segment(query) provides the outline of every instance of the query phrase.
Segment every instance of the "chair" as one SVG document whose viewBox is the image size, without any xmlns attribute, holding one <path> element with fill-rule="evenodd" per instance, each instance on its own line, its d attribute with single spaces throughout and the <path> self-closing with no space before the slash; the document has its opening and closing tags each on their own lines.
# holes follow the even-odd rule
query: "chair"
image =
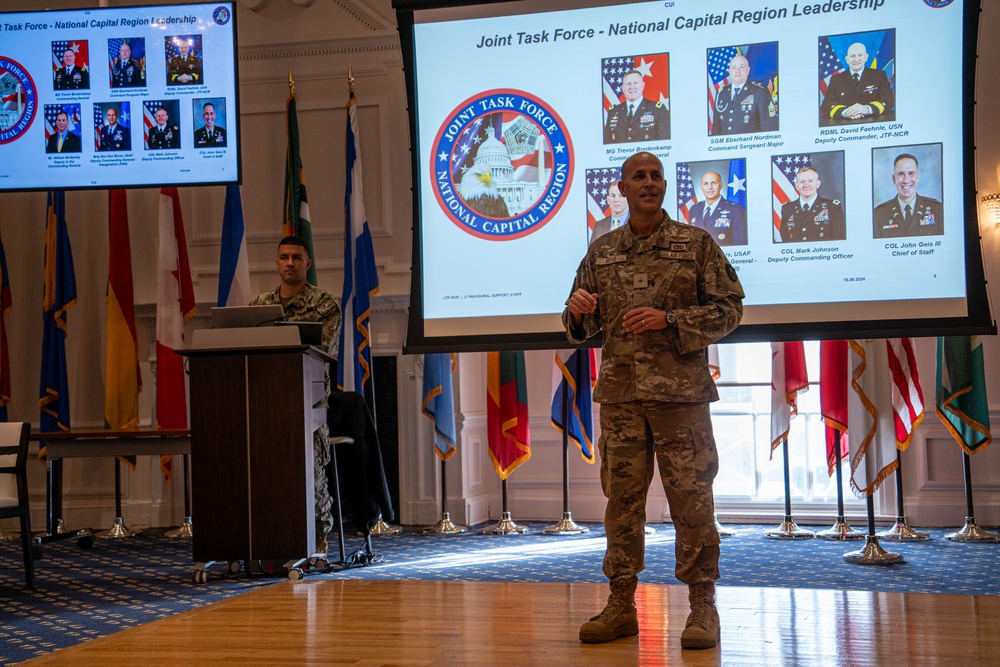
<svg viewBox="0 0 1000 667">
<path fill-rule="evenodd" d="M 0 423 L 0 518 L 20 517 L 20 530 L 27 588 L 33 590 L 34 583 L 32 534 L 30 528 L 30 517 L 26 468 L 28 451 L 30 424 L 25 422 Z"/>
</svg>

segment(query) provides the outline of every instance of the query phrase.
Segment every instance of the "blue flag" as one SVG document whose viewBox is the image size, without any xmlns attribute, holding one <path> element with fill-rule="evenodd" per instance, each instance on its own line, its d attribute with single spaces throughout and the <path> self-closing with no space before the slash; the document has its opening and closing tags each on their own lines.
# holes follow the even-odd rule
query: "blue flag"
<svg viewBox="0 0 1000 667">
<path fill-rule="evenodd" d="M 65 344 L 67 331 L 66 311 L 77 303 L 77 296 L 74 266 L 65 217 L 65 194 L 62 190 L 48 193 L 48 208 L 45 232 L 46 241 L 44 266 L 43 329 L 41 375 L 39 394 L 40 432 L 51 432 L 70 429 L 70 407 Z M 44 458 L 44 447 L 40 452 L 40 458 Z"/>
<path fill-rule="evenodd" d="M 563 415 L 568 413 L 568 438 L 580 447 L 582 456 L 587 463 L 595 463 L 593 442 L 594 438 L 592 392 L 595 380 L 595 368 L 592 358 L 593 352 L 588 349 L 555 351 L 553 375 L 553 395 L 551 407 L 551 419 L 553 426 L 562 433 L 566 426 Z M 564 414 L 564 401 L 566 405 Z"/>
<path fill-rule="evenodd" d="M 368 394 L 368 401 L 372 400 L 371 334 L 370 329 L 370 297 L 378 292 L 378 282 L 371 236 L 365 215 L 362 191 L 362 176 L 358 123 L 356 113 L 357 100 L 352 95 L 347 106 L 348 115 L 345 146 L 346 160 L 344 283 L 341 302 L 343 321 L 339 341 L 337 387 L 342 390 Z"/>
<path fill-rule="evenodd" d="M 446 460 L 456 453 L 457 436 L 454 409 L 453 376 L 455 365 L 455 354 L 424 354 L 424 363 L 422 412 L 434 422 L 435 442 L 435 450 L 440 460 Z"/>
<path fill-rule="evenodd" d="M 226 194 L 221 241 L 219 285 L 217 305 L 221 307 L 246 305 L 250 303 L 248 261 L 240 186 L 232 185 L 226 187 Z"/>
</svg>

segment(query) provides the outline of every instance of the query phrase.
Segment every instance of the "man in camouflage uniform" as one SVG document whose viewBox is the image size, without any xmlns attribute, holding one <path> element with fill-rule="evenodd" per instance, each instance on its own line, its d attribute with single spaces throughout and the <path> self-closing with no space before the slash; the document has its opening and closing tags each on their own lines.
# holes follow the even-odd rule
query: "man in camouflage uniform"
<svg viewBox="0 0 1000 667">
<path fill-rule="evenodd" d="M 341 311 L 335 299 L 327 292 L 311 285 L 306 280 L 307 271 L 312 264 L 306 242 L 298 236 L 288 236 L 280 240 L 276 262 L 281 278 L 281 283 L 278 287 L 255 298 L 250 305 L 282 304 L 286 321 L 299 322 L 323 322 L 323 349 L 331 353 L 338 338 L 341 324 Z M 327 550 L 327 537 L 333 526 L 331 511 L 332 505 L 325 469 L 331 458 L 328 426 L 325 421 L 314 433 L 314 460 L 315 506 L 317 542 L 316 551 L 325 554 Z M 326 408 L 331 386 L 328 366 L 325 370 L 326 397 L 319 407 Z"/>
<path fill-rule="evenodd" d="M 719 620 L 714 600 L 715 581 L 718 577 L 719 536 L 715 527 L 712 484 L 719 468 L 708 403 L 719 398 L 707 364 L 706 348 L 736 328 L 742 316 L 743 289 L 734 270 L 708 231 L 673 221 L 661 208 L 666 190 L 661 161 L 650 153 L 638 152 L 623 163 L 620 189 L 630 204 L 629 223 L 593 241 L 580 266 L 562 318 L 570 342 L 581 343 L 603 330 L 603 357 L 594 399 L 601 404 L 600 423 L 601 484 L 608 501 L 605 517 L 607 545 L 603 568 L 610 581 L 611 594 L 605 610 L 580 627 L 581 642 L 604 642 L 639 633 L 634 598 L 639 573 L 644 569 L 645 502 L 656 459 L 676 532 L 676 578 L 688 585 L 691 612 L 681 638 L 682 648 L 712 648 L 719 642 Z"/>
</svg>

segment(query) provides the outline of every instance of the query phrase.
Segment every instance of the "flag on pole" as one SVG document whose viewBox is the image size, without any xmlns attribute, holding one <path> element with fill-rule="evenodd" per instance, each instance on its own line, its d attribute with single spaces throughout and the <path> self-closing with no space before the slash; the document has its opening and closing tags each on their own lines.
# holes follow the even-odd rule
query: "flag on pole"
<svg viewBox="0 0 1000 667">
<path fill-rule="evenodd" d="M 342 390 L 367 394 L 371 402 L 372 369 L 371 364 L 370 298 L 378 292 L 379 287 L 372 241 L 365 213 L 362 188 L 362 172 L 359 130 L 356 112 L 357 99 L 352 95 L 347 104 L 347 120 L 345 144 L 346 160 L 344 282 L 341 303 L 343 322 L 339 338 L 338 371 L 337 386 Z"/>
<path fill-rule="evenodd" d="M 820 398 L 821 412 L 825 424 L 826 446 L 826 453 L 829 475 L 834 473 L 838 458 L 838 431 L 839 433 L 839 459 L 849 457 L 848 426 L 848 387 L 849 381 L 848 358 L 848 341 L 820 341 Z"/>
<path fill-rule="evenodd" d="M 904 451 L 910 446 L 913 433 L 924 417 L 923 398 L 911 338 L 892 338 L 886 340 L 890 373 L 892 380 L 891 387 L 897 449 Z"/>
<path fill-rule="evenodd" d="M 442 461 L 449 459 L 457 450 L 457 437 L 454 408 L 453 375 L 456 363 L 456 354 L 424 354 L 423 392 L 422 411 L 434 424 L 435 442 L 435 452 Z"/>
<path fill-rule="evenodd" d="M 530 458 L 530 437 L 524 354 L 523 350 L 503 352 L 489 352 L 487 356 L 487 421 L 488 443 L 490 457 L 501 480 L 505 480 L 516 468 Z"/>
<path fill-rule="evenodd" d="M 287 140 L 283 223 L 282 236 L 295 235 L 305 240 L 310 257 L 314 262 L 307 272 L 307 281 L 313 285 L 317 285 L 317 277 L 310 218 L 303 167 L 299 149 L 299 136 L 297 120 L 296 97 L 290 71 L 289 75 L 291 90 L 286 105 L 286 118 Z"/>
<path fill-rule="evenodd" d="M 230 184 L 226 189 L 226 193 L 221 242 L 219 287 L 217 305 L 221 307 L 248 305 L 251 299 L 249 269 L 240 186 Z"/>
<path fill-rule="evenodd" d="M 977 336 L 969 337 L 958 336 L 954 337 L 938 337 L 937 344 L 936 411 L 945 426 L 967 454 L 972 455 L 986 448 L 992 441 L 986 390 L 984 357 L 981 338 Z"/>
<path fill-rule="evenodd" d="M 181 209 L 177 188 L 163 188 L 160 193 L 158 265 L 158 293 L 156 323 L 156 423 L 158 428 L 183 429 L 187 427 L 187 407 L 183 359 L 175 351 L 183 347 L 185 322 L 195 314 L 195 302 Z M 167 482 L 171 481 L 173 455 L 160 455 L 160 466 Z"/>
<path fill-rule="evenodd" d="M 107 325 L 105 403 L 105 425 L 107 429 L 122 430 L 135 428 L 139 425 L 138 408 L 138 395 L 142 388 L 138 359 L 136 331 L 134 317 L 134 303 L 130 243 L 127 212 L 126 191 L 121 189 L 109 190 L 109 275 L 107 289 Z M 134 468 L 135 457 L 118 457 Z"/>
<path fill-rule="evenodd" d="M 8 421 L 7 406 L 11 398 L 11 385 L 9 351 L 6 327 L 6 317 L 12 309 L 12 301 L 6 257 L 2 242 L 0 239 L 0 421 L 4 422 Z"/>
<path fill-rule="evenodd" d="M 567 437 L 580 448 L 583 459 L 592 465 L 595 461 L 592 390 L 596 381 L 596 366 L 592 349 L 577 349 L 575 350 L 557 350 L 554 354 L 553 377 L 553 396 L 551 404 L 551 419 L 553 427 L 562 434 L 564 430 L 564 401 L 567 408 L 568 426 Z"/>
<path fill-rule="evenodd" d="M 801 341 L 781 343 L 771 343 L 772 356 L 771 409 L 771 453 L 787 440 L 790 427 L 791 418 L 797 415 L 797 395 L 808 390 L 808 380 L 804 346 Z"/>
<path fill-rule="evenodd" d="M 69 308 L 78 304 L 72 253 L 65 218 L 65 194 L 62 190 L 48 193 L 47 215 L 46 219 L 43 300 L 43 328 L 41 374 L 39 397 L 40 418 L 39 427 L 41 432 L 67 431 L 71 428 L 69 388 L 65 347 L 65 339 L 68 332 L 66 315 Z M 44 461 L 46 447 L 44 442 L 40 443 L 39 460 Z M 6 274 L 3 281 L 6 287 Z"/>
<path fill-rule="evenodd" d="M 851 488 L 858 497 L 865 498 L 871 496 L 881 483 L 898 468 L 898 463 L 895 454 L 894 430 L 891 424 L 893 409 L 886 370 L 888 366 L 886 345 L 881 339 L 849 340 L 851 377 L 848 398 L 848 413 L 851 478 Z"/>
</svg>

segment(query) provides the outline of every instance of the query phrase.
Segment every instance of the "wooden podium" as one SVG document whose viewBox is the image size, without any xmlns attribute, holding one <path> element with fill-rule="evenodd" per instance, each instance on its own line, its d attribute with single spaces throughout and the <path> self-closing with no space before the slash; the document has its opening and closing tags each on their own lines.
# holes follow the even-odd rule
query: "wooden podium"
<svg viewBox="0 0 1000 667">
<path fill-rule="evenodd" d="M 324 364 L 334 359 L 320 349 L 300 344 L 295 327 L 261 327 L 253 329 L 217 329 L 196 331 L 192 347 L 180 353 L 189 359 L 191 410 L 191 472 L 192 510 L 197 526 L 193 536 L 193 560 L 198 561 L 289 560 L 306 557 L 315 550 L 315 521 L 313 455 L 313 431 L 326 420 L 326 408 L 314 408 L 325 397 Z"/>
</svg>

